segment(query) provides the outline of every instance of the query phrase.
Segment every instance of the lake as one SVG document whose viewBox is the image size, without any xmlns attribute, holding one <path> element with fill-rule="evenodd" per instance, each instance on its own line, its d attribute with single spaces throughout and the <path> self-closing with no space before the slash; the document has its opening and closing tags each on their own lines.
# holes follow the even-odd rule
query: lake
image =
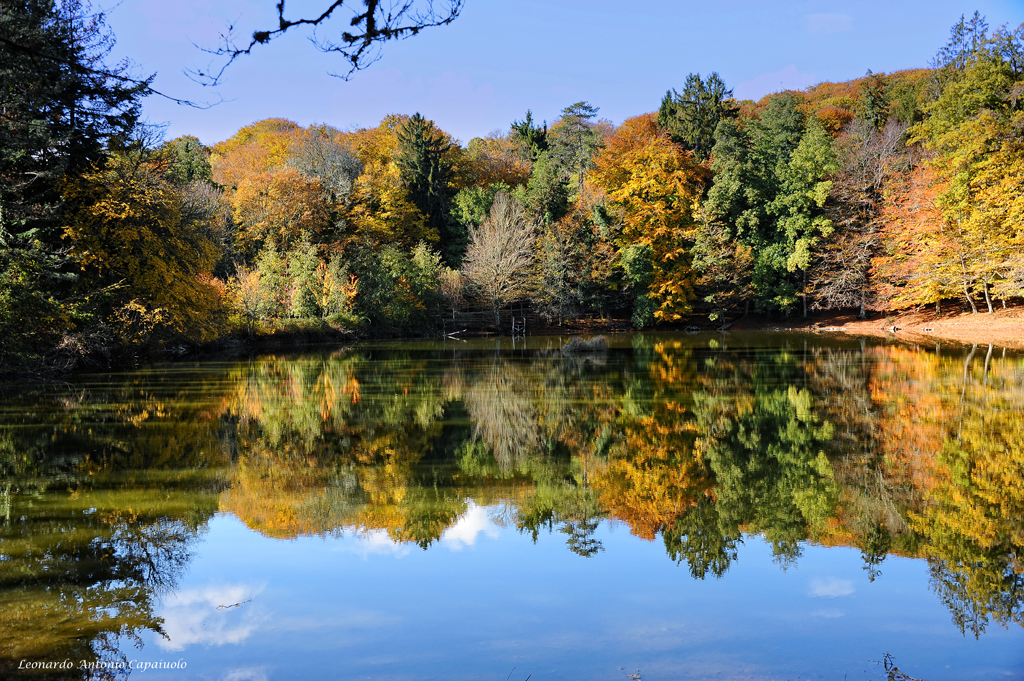
<svg viewBox="0 0 1024 681">
<path fill-rule="evenodd" d="M 566 356 L 560 337 L 376 343 L 245 360 L 182 362 L 111 374 L 83 374 L 66 383 L 0 397 L 0 675 L 7 678 L 280 679 L 491 679 L 498 681 L 601 679 L 887 679 L 893 668 L 920 680 L 1024 679 L 1024 355 L 989 346 L 924 347 L 796 334 L 637 334 L 612 336 L 606 351 Z"/>
</svg>

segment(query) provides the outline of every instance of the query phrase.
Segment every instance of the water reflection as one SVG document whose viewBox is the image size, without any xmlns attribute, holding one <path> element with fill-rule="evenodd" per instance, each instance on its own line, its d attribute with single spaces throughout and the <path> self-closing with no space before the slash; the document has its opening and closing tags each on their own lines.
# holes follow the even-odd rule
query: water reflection
<svg viewBox="0 0 1024 681">
<path fill-rule="evenodd" d="M 265 617 L 254 607 L 220 618 L 216 606 L 250 599 L 261 586 L 227 583 L 205 590 L 176 590 L 177 581 L 213 513 L 226 511 L 267 537 L 360 535 L 366 553 L 470 547 L 496 525 L 514 528 L 535 540 L 544 532 L 562 533 L 567 549 L 585 558 L 606 550 L 594 532 L 606 518 L 643 539 L 663 541 L 667 556 L 699 580 L 726 575 L 746 536 L 761 535 L 782 569 L 797 563 L 807 543 L 859 548 L 868 580 L 884 579 L 886 557 L 895 555 L 928 560 L 933 589 L 964 635 L 979 637 L 992 625 L 1024 625 L 1024 360 L 987 347 L 937 351 L 902 346 L 822 343 L 803 337 L 717 339 L 640 335 L 615 339 L 607 353 L 564 357 L 557 339 L 532 339 L 513 348 L 487 341 L 366 346 L 325 354 L 134 373 L 91 381 L 0 404 L 0 658 L 117 660 L 142 630 L 160 633 L 166 650 L 243 642 Z M 854 592 L 853 582 L 833 579 L 811 583 L 810 595 L 830 599 Z M 822 607 L 815 616 L 836 617 L 837 608 Z"/>
</svg>

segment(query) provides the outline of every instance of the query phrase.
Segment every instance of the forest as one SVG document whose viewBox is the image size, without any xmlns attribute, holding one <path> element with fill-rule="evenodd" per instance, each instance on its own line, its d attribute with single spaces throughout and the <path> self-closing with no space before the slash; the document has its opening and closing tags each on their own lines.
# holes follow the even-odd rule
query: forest
<svg viewBox="0 0 1024 681">
<path fill-rule="evenodd" d="M 691 74 L 653 110 L 617 124 L 600 118 L 598 105 L 571 102 L 550 125 L 526 113 L 506 129 L 462 143 L 420 113 L 389 115 L 374 128 L 346 130 L 273 118 L 255 122 L 211 147 L 188 135 L 167 141 L 141 118 L 150 81 L 127 78 L 128 65 L 106 63 L 114 37 L 86 3 L 28 0 L 0 11 L 0 79 L 4 83 L 0 149 L 0 363 L 7 371 L 71 369 L 154 352 L 179 353 L 202 344 L 294 331 L 386 335 L 437 335 L 444 319 L 475 311 L 502 328 L 502 311 L 527 309 L 553 325 L 572 319 L 629 319 L 635 329 L 681 322 L 696 314 L 717 322 L 752 313 L 784 318 L 821 310 L 855 309 L 859 315 L 925 307 L 991 312 L 1024 298 L 1024 26 L 990 28 L 978 13 L 958 22 L 928 68 L 886 73 L 738 102 L 718 74 Z"/>
</svg>

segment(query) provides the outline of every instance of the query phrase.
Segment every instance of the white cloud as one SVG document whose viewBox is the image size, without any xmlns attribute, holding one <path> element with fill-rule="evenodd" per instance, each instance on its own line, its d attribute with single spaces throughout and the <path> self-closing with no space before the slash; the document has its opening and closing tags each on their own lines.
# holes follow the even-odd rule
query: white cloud
<svg viewBox="0 0 1024 681">
<path fill-rule="evenodd" d="M 741 82 L 734 87 L 734 96 L 738 99 L 759 99 L 765 95 L 786 90 L 798 90 L 806 88 L 815 83 L 815 77 L 811 74 L 801 73 L 795 65 L 790 65 L 778 71 L 761 75 L 749 80 Z"/>
<path fill-rule="evenodd" d="M 806 18 L 808 32 L 815 34 L 832 34 L 847 31 L 852 27 L 853 19 L 850 15 L 838 13 L 820 13 L 808 15 Z"/>
<path fill-rule="evenodd" d="M 810 594 L 815 597 L 823 597 L 832 598 L 844 596 L 854 593 L 855 589 L 851 581 L 832 578 L 827 579 L 815 579 L 811 581 L 810 590 Z"/>
<path fill-rule="evenodd" d="M 478 535 L 482 533 L 491 538 L 497 538 L 499 534 L 498 529 L 491 523 L 485 508 L 476 505 L 472 500 L 467 503 L 467 510 L 455 524 L 444 531 L 441 538 L 441 544 L 454 551 L 460 550 L 465 546 L 472 546 L 475 542 Z"/>
<path fill-rule="evenodd" d="M 196 589 L 188 589 L 177 592 L 164 603 L 159 614 L 164 620 L 163 629 L 168 638 L 157 639 L 157 645 L 168 650 L 182 650 L 186 645 L 199 644 L 207 646 L 217 646 L 240 643 L 249 637 L 260 624 L 267 619 L 251 602 L 243 604 L 263 591 L 263 586 L 231 585 L 219 585 Z M 218 606 L 229 606 L 242 603 L 240 607 L 226 607 L 218 610 Z"/>
</svg>

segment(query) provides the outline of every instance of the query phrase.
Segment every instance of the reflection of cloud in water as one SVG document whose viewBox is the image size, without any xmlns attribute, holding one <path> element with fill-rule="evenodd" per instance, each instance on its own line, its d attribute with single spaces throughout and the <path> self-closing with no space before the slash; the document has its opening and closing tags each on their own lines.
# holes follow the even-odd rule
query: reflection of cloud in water
<svg viewBox="0 0 1024 681">
<path fill-rule="evenodd" d="M 232 669 L 223 676 L 222 681 L 268 681 L 269 677 L 266 667 L 246 667 L 242 668 Z"/>
<path fill-rule="evenodd" d="M 195 589 L 186 589 L 176 593 L 164 602 L 160 614 L 164 620 L 164 631 L 168 638 L 161 638 L 156 641 L 160 647 L 169 650 L 180 650 L 189 645 L 221 646 L 227 644 L 237 644 L 245 640 L 266 619 L 252 603 L 247 603 L 238 608 L 230 607 L 218 610 L 218 605 L 230 605 L 248 600 L 262 592 L 263 586 L 255 587 L 244 585 L 218 585 Z"/>
<path fill-rule="evenodd" d="M 824 597 L 833 598 L 852 594 L 855 590 L 853 583 L 849 580 L 844 580 L 833 578 L 827 579 L 815 579 L 811 581 L 810 594 L 815 597 Z"/>
<path fill-rule="evenodd" d="M 465 546 L 473 546 L 478 535 L 482 532 L 490 538 L 497 538 L 500 534 L 491 522 L 485 508 L 477 505 L 471 499 L 467 504 L 467 510 L 456 523 L 444 531 L 440 541 L 448 548 L 455 551 L 461 550 Z"/>
<path fill-rule="evenodd" d="M 843 611 L 836 609 L 825 609 L 821 610 L 818 610 L 810 614 L 812 617 L 821 618 L 838 618 L 843 617 L 845 613 Z"/>
<path fill-rule="evenodd" d="M 364 559 L 371 555 L 392 555 L 396 557 L 405 557 L 411 550 L 408 544 L 397 543 L 389 536 L 386 530 L 375 529 L 357 532 L 339 543 L 333 550 L 337 551 L 353 553 Z"/>
</svg>

